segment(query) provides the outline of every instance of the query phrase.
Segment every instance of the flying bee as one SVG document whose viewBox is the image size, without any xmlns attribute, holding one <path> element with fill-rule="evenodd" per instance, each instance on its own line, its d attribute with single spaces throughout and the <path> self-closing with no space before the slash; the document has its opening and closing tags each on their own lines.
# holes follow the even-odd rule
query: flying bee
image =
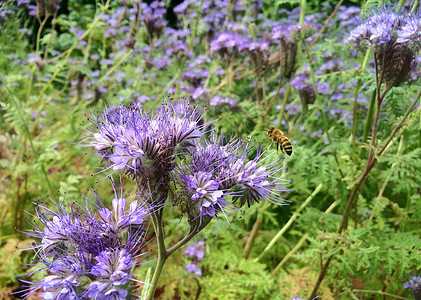
<svg viewBox="0 0 421 300">
<path fill-rule="evenodd" d="M 289 157 L 292 153 L 292 147 L 291 143 L 281 130 L 272 127 L 268 129 L 267 133 L 269 137 L 268 140 L 275 142 L 276 142 L 277 148 L 277 154 L 280 146 L 281 151 L 286 153 Z"/>
</svg>

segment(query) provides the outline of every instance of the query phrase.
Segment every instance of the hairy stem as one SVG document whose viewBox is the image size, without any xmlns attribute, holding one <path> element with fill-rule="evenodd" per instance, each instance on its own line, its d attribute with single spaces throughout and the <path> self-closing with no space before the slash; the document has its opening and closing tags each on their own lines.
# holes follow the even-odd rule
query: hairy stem
<svg viewBox="0 0 421 300">
<path fill-rule="evenodd" d="M 362 139 L 362 144 L 366 143 L 372 124 L 374 112 L 374 108 L 376 100 L 376 89 L 374 89 L 371 96 L 370 100 L 369 109 L 367 115 L 366 121 L 365 122 L 364 131 Z M 362 148 L 360 152 L 360 158 L 362 158 L 364 154 L 364 149 Z"/>
<path fill-rule="evenodd" d="M 163 230 L 162 223 L 162 218 L 159 210 L 152 213 L 152 221 L 158 246 L 158 256 L 157 263 L 152 279 L 151 283 L 151 287 L 148 292 L 146 299 L 151 300 L 153 299 L 157 285 L 165 263 L 168 257 L 166 254 L 166 250 L 165 246 Z"/>
<path fill-rule="evenodd" d="M 247 259 L 248 259 L 251 251 L 252 246 L 257 235 L 258 230 L 260 226 L 260 218 L 258 217 L 254 225 L 250 235 L 248 239 L 247 240 L 244 253 L 244 258 Z"/>
<path fill-rule="evenodd" d="M 194 237 L 198 232 L 199 227 L 199 223 L 197 222 L 195 222 L 194 226 L 192 226 L 187 234 L 183 239 L 178 242 L 173 246 L 167 250 L 166 255 L 169 256 L 172 254 L 184 245 Z"/>
<path fill-rule="evenodd" d="M 354 93 L 353 117 L 353 122 L 352 127 L 351 136 L 353 151 L 354 155 L 353 156 L 355 159 L 357 150 L 356 149 L 356 132 L 357 116 L 358 96 L 362 83 L 362 79 L 358 79 L 356 87 Z M 369 53 L 371 52 L 369 47 L 369 49 L 367 49 L 366 54 L 359 70 L 357 72 L 362 73 L 366 66 L 368 61 Z"/>
</svg>

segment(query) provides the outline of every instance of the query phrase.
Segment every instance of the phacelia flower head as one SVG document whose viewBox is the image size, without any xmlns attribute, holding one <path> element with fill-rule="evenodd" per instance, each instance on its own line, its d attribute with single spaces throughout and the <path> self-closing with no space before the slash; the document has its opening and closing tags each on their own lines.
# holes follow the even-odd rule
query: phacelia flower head
<svg viewBox="0 0 421 300">
<path fill-rule="evenodd" d="M 139 181 L 144 180 L 155 182 L 166 177 L 175 166 L 174 161 L 174 154 L 181 149 L 193 145 L 195 140 L 200 139 L 203 130 L 209 124 L 203 124 L 202 119 L 203 109 L 191 106 L 185 101 L 177 103 L 170 100 L 165 102 L 154 112 L 147 111 L 140 107 L 128 107 L 122 106 L 109 108 L 103 111 L 102 115 L 97 115 L 93 118 L 87 119 L 94 125 L 86 128 L 91 133 L 83 142 L 89 146 L 94 147 L 102 161 L 107 161 L 109 166 L 105 169 L 121 170 Z"/>
<path fill-rule="evenodd" d="M 149 5 L 142 3 L 142 12 L 141 19 L 144 23 L 150 37 L 151 38 L 155 37 L 159 39 L 164 28 L 166 24 L 163 17 L 166 12 L 165 3 L 163 2 L 154 1 Z"/>
<path fill-rule="evenodd" d="M 100 198 L 92 191 L 92 198 L 83 197 L 81 205 L 75 202 L 66 204 L 65 199 L 56 201 L 49 199 L 48 205 L 38 204 L 36 216 L 40 219 L 38 223 L 30 223 L 33 229 L 25 233 L 30 236 L 40 239 L 40 243 L 35 243 L 25 250 L 36 250 L 36 272 L 47 271 L 47 275 L 42 280 L 35 282 L 21 280 L 32 286 L 31 292 L 42 290 L 41 299 L 80 299 L 86 296 L 97 299 L 125 299 L 129 294 L 129 283 L 133 279 L 131 273 L 132 268 L 140 263 L 143 255 L 140 251 L 144 245 L 145 235 L 148 228 L 146 218 L 154 211 L 155 207 L 139 200 L 132 202 L 127 212 L 122 200 L 124 196 L 115 192 L 114 211 L 109 211 L 104 207 Z"/>
<path fill-rule="evenodd" d="M 237 56 L 247 45 L 247 40 L 242 36 L 238 34 L 228 31 L 219 34 L 210 44 L 210 49 L 212 53 L 217 53 L 223 58 L 227 59 L 231 59 Z"/>
<path fill-rule="evenodd" d="M 411 73 L 417 69 L 416 53 L 420 47 L 421 43 L 420 26 L 420 17 L 418 13 L 412 15 L 405 12 L 397 13 L 384 6 L 381 11 L 375 12 L 363 23 L 355 28 L 350 34 L 347 41 L 355 48 L 362 50 L 368 45 L 372 46 L 375 57 L 375 62 L 378 68 L 378 75 L 382 78 L 388 87 L 398 86 L 407 81 L 412 79 Z"/>
<path fill-rule="evenodd" d="M 279 198 L 279 192 L 287 190 L 281 188 L 282 180 L 274 176 L 284 168 L 278 166 L 279 160 L 268 166 L 261 165 L 260 161 L 264 152 L 258 150 L 254 158 L 249 159 L 249 144 L 236 139 L 227 140 L 212 131 L 209 139 L 202 139 L 197 141 L 188 158 L 183 165 L 177 168 L 173 174 L 182 202 L 182 210 L 187 212 L 192 223 L 199 217 L 199 222 L 207 221 L 211 218 L 217 218 L 219 213 L 225 215 L 230 214 L 235 215 L 241 211 L 228 201 L 235 203 L 238 199 L 239 206 L 246 204 L 250 205 L 261 200 L 268 200 L 278 204 L 284 203 Z"/>
<path fill-rule="evenodd" d="M 245 46 L 244 49 L 249 55 L 252 63 L 253 69 L 256 75 L 259 76 L 263 75 L 267 70 L 269 63 L 269 54 L 270 56 L 269 48 L 269 44 L 265 42 L 252 42 Z"/>
</svg>

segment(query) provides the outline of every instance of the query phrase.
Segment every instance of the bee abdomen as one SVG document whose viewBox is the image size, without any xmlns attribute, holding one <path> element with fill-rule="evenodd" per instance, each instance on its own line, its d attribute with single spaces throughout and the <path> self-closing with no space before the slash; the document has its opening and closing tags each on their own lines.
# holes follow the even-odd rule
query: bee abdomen
<svg viewBox="0 0 421 300">
<path fill-rule="evenodd" d="M 280 139 L 280 143 L 282 147 L 286 154 L 290 156 L 292 153 L 292 146 L 289 140 L 285 137 L 281 137 Z"/>
</svg>

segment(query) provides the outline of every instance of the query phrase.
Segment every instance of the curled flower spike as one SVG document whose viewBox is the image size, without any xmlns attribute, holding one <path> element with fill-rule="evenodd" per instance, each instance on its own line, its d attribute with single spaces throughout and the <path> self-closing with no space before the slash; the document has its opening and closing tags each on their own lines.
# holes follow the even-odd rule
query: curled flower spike
<svg viewBox="0 0 421 300">
<path fill-rule="evenodd" d="M 232 59 L 239 55 L 240 52 L 246 47 L 247 43 L 246 39 L 240 35 L 229 31 L 220 33 L 210 44 L 211 53 L 218 53 L 222 58 L 227 59 Z"/>
<path fill-rule="evenodd" d="M 218 213 L 229 214 L 233 212 L 240 212 L 241 210 L 228 203 L 229 200 L 238 201 L 241 207 L 246 203 L 250 205 L 261 200 L 268 200 L 278 204 L 284 204 L 277 193 L 287 190 L 281 188 L 282 180 L 274 177 L 276 173 L 282 171 L 284 167 L 278 167 L 279 160 L 266 167 L 258 165 L 264 152 L 259 151 L 253 160 L 246 159 L 249 154 L 248 143 L 243 143 L 237 139 L 232 139 L 224 144 L 223 138 L 212 132 L 209 139 L 197 141 L 194 150 L 187 157 L 187 161 L 173 172 L 174 179 L 177 184 L 177 190 L 183 200 L 181 204 L 182 210 L 187 212 L 191 221 L 205 217 L 217 218 Z"/>
<path fill-rule="evenodd" d="M 375 12 L 365 22 L 354 29 L 350 34 L 347 41 L 355 48 L 362 50 L 368 45 L 372 47 L 374 52 L 376 65 L 378 69 L 378 74 L 384 81 L 389 88 L 400 85 L 407 81 L 413 80 L 413 74 L 417 69 L 416 53 L 419 49 L 421 44 L 420 25 L 420 17 L 419 13 L 411 14 L 404 12 L 397 14 L 389 8 L 383 7 L 381 11 Z M 366 44 L 362 45 L 363 41 Z"/>
</svg>

